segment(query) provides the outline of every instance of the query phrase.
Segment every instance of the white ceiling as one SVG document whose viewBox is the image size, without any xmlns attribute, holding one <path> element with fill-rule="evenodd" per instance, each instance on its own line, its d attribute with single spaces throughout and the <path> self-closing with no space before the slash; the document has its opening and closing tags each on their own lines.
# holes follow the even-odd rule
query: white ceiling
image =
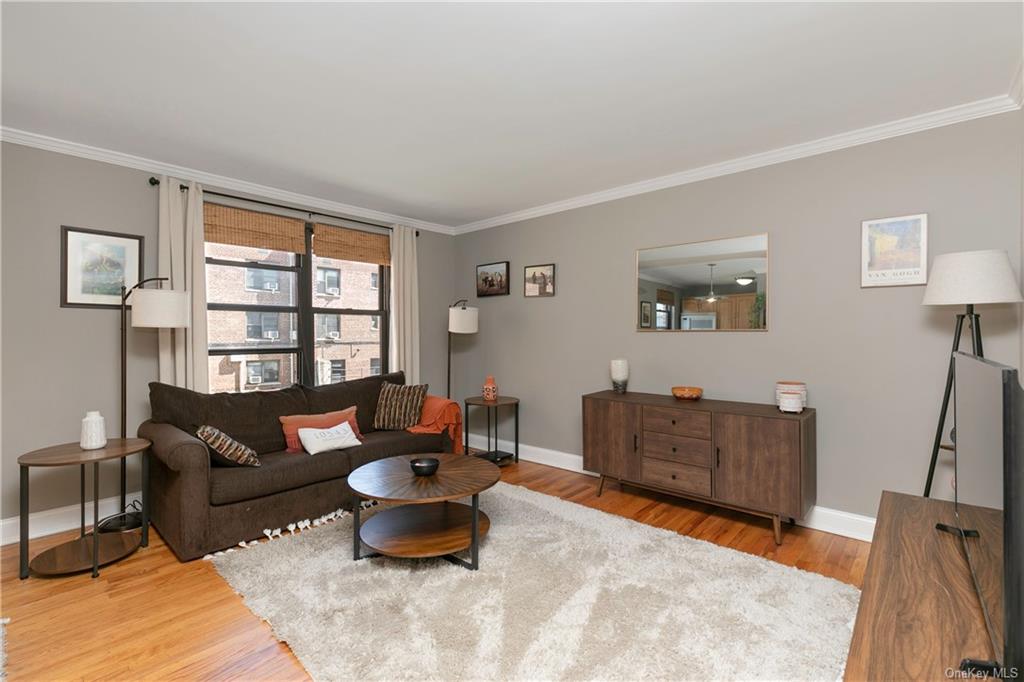
<svg viewBox="0 0 1024 682">
<path fill-rule="evenodd" d="M 3 113 L 4 128 L 32 132 L 402 216 L 456 226 L 970 102 L 1006 95 L 1021 60 L 1021 4 L 442 4 L 24 4 L 2 3 Z"/>
<path fill-rule="evenodd" d="M 680 287 L 709 284 L 711 272 L 708 264 L 715 263 L 714 284 L 733 284 L 737 275 L 749 273 L 766 274 L 768 267 L 768 235 L 762 234 L 734 238 L 699 242 L 638 250 L 639 278 Z"/>
</svg>

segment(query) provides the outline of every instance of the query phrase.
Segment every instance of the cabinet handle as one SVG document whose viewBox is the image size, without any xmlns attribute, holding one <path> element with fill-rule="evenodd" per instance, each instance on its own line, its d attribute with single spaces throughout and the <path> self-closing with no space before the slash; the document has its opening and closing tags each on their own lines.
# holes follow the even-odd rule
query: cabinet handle
<svg viewBox="0 0 1024 682">
<path fill-rule="evenodd" d="M 676 425 L 676 423 L 677 423 L 675 419 L 672 419 L 671 422 L 672 425 Z"/>
<path fill-rule="evenodd" d="M 716 468 L 720 467 L 720 448 L 716 446 Z"/>
<path fill-rule="evenodd" d="M 638 452 L 638 435 L 634 433 L 634 452 Z"/>
<path fill-rule="evenodd" d="M 672 480 L 676 480 L 677 476 L 676 474 L 671 474 L 671 478 Z"/>
<path fill-rule="evenodd" d="M 673 453 L 676 453 L 677 451 L 677 449 L 674 445 L 671 449 Z"/>
</svg>

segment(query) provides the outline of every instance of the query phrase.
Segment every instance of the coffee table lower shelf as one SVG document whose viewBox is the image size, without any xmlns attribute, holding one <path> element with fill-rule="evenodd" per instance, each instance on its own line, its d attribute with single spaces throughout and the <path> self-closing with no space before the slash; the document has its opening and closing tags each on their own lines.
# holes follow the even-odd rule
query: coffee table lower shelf
<svg viewBox="0 0 1024 682">
<path fill-rule="evenodd" d="M 371 517 L 358 528 L 359 537 L 363 544 L 377 554 L 401 558 L 417 558 L 442 557 L 471 569 L 476 569 L 476 550 L 471 564 L 451 555 L 457 552 L 468 549 L 477 549 L 480 540 L 489 531 L 490 521 L 487 515 L 478 509 L 478 501 L 474 499 L 475 507 L 455 502 L 445 502 L 425 504 L 408 504 L 380 511 Z M 356 542 L 354 559 L 364 558 Z M 478 514 L 475 543 L 473 523 L 474 513 Z"/>
</svg>

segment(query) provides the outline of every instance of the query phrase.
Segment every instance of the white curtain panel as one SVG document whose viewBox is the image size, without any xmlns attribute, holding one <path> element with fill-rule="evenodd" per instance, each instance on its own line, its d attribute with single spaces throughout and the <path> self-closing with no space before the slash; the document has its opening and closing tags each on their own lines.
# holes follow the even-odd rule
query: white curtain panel
<svg viewBox="0 0 1024 682">
<path fill-rule="evenodd" d="M 404 370 L 408 384 L 420 383 L 419 351 L 419 312 L 416 237 L 415 229 L 395 224 L 390 237 L 391 271 L 390 371 Z"/>
<path fill-rule="evenodd" d="M 181 190 L 182 180 L 161 175 L 159 189 L 158 276 L 170 278 L 163 287 L 189 292 L 191 310 L 190 327 L 186 329 L 159 329 L 159 378 L 161 382 L 204 392 L 208 391 L 207 331 L 203 202 L 202 187 L 194 182 L 188 183 L 186 192 Z"/>
</svg>

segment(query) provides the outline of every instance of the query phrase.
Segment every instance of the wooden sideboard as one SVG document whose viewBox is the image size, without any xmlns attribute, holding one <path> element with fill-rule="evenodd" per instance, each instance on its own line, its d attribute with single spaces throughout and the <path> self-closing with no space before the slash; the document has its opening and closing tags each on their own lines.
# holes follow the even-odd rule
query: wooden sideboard
<svg viewBox="0 0 1024 682">
<path fill-rule="evenodd" d="M 881 499 L 844 676 L 847 681 L 943 680 L 961 677 L 957 668 L 963 658 L 985 659 L 1002 658 L 1002 651 L 993 653 L 975 588 L 958 536 L 936 530 L 935 523 L 955 524 L 954 503 L 884 490 Z M 999 510 L 961 504 L 960 517 L 965 526 L 978 530 L 981 537 L 968 540 L 999 644 L 1004 639 L 1003 582 L 1003 517 Z"/>
<path fill-rule="evenodd" d="M 781 520 L 803 518 L 813 505 L 816 497 L 816 448 L 815 411 L 809 407 L 799 414 L 782 413 L 773 405 L 713 400 L 680 401 L 669 395 L 604 391 L 583 396 L 583 456 L 585 469 L 600 474 L 599 495 L 607 478 L 649 489 L 711 503 L 772 518 L 776 544 L 782 544 Z"/>
</svg>

